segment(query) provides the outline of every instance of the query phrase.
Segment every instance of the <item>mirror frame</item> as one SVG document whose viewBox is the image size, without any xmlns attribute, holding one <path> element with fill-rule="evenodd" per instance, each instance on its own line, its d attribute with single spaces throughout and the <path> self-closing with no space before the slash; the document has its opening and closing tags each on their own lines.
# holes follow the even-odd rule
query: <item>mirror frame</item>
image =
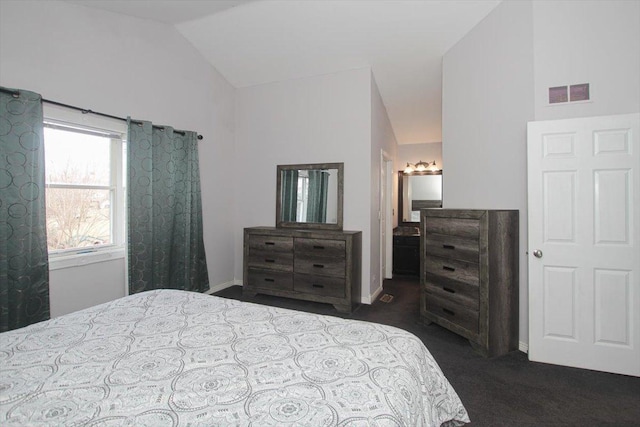
<svg viewBox="0 0 640 427">
<path fill-rule="evenodd" d="M 343 208 L 344 186 L 344 163 L 316 163 L 314 164 L 305 164 L 277 165 L 277 183 L 276 206 L 276 228 L 282 228 L 314 229 L 323 230 L 343 230 Z M 317 169 L 338 169 L 337 192 L 337 223 L 317 223 L 295 222 L 286 222 L 281 220 L 282 216 L 282 171 L 289 170 L 314 170 Z"/>
<path fill-rule="evenodd" d="M 442 169 L 437 171 L 429 171 L 415 172 L 408 174 L 404 173 L 404 171 L 399 171 L 398 174 L 398 226 L 414 226 L 420 222 L 407 222 L 403 221 L 403 190 L 404 192 L 403 177 L 405 176 L 409 177 L 411 176 L 434 175 L 442 175 Z M 433 206 L 442 208 L 442 198 L 439 206 Z"/>
</svg>

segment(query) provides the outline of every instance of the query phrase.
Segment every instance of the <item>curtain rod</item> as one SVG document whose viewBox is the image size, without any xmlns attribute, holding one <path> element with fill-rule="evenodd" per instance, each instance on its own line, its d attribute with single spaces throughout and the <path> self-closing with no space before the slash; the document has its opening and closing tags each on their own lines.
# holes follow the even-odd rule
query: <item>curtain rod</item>
<svg viewBox="0 0 640 427">
<path fill-rule="evenodd" d="M 75 110 L 82 112 L 84 114 L 92 114 L 113 119 L 124 121 L 128 121 L 127 118 L 120 117 L 98 112 L 88 109 L 78 107 L 42 98 L 42 102 Z M 0 91 L 6 93 L 10 94 L 15 97 L 19 96 L 21 92 L 7 89 L 1 88 L 0 87 Z M 174 130 L 174 132 L 184 136 L 185 132 L 184 131 Z M 203 136 L 198 133 L 197 138 L 198 140 L 202 140 Z M 163 126 L 152 125 L 158 129 L 164 129 Z M 137 124 L 142 124 L 142 122 L 134 120 L 130 121 Z"/>
</svg>

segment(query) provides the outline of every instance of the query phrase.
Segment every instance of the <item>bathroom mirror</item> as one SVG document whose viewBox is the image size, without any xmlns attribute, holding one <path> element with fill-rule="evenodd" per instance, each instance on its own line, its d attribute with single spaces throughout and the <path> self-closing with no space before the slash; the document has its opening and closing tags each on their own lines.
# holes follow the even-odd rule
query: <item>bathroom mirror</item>
<svg viewBox="0 0 640 427">
<path fill-rule="evenodd" d="M 277 165 L 277 174 L 276 227 L 336 230 L 342 230 L 343 224 L 343 175 L 344 163 L 323 163 L 316 164 Z"/>
<path fill-rule="evenodd" d="M 442 170 L 437 171 L 415 172 L 407 174 L 402 171 L 398 173 L 398 215 L 400 225 L 416 225 L 420 220 L 420 209 L 425 208 L 442 208 Z"/>
</svg>

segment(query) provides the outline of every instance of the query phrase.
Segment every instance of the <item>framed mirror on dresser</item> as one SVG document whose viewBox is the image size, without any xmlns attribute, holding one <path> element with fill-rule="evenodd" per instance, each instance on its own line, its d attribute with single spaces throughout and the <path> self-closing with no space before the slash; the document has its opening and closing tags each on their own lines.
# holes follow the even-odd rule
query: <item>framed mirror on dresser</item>
<svg viewBox="0 0 640 427">
<path fill-rule="evenodd" d="M 276 226 L 277 227 L 328 230 L 342 230 L 343 224 L 344 163 L 324 163 L 322 164 L 309 164 L 277 165 Z"/>
<path fill-rule="evenodd" d="M 344 163 L 277 165 L 276 227 L 251 227 L 244 230 L 243 295 L 266 294 L 332 304 L 340 312 L 351 312 L 361 300 L 361 275 L 362 233 L 358 231 L 343 231 Z"/>
</svg>

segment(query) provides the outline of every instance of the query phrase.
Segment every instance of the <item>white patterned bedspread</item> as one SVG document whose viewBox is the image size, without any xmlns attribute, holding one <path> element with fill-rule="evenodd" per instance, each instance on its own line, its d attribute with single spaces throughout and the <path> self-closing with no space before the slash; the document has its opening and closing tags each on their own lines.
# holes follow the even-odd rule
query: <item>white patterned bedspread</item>
<svg viewBox="0 0 640 427">
<path fill-rule="evenodd" d="M 141 293 L 0 335 L 0 425 L 145 426 L 359 426 L 424 426 L 459 425 L 469 421 L 466 410 L 431 355 L 418 338 L 406 331 L 383 325 L 276 308 L 183 291 L 158 290 Z"/>
</svg>

